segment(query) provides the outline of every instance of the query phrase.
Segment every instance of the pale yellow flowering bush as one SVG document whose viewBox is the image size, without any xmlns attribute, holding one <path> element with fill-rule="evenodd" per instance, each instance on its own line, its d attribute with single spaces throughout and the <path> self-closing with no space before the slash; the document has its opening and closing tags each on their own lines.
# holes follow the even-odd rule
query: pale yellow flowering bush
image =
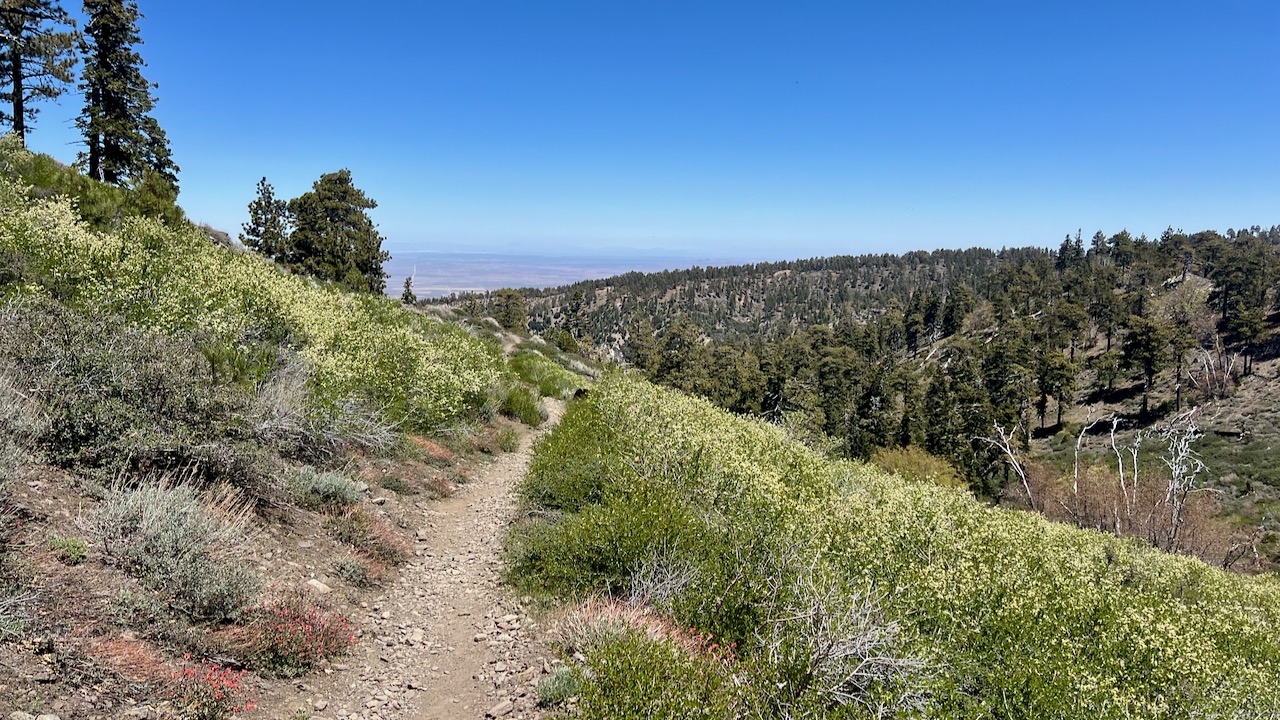
<svg viewBox="0 0 1280 720">
<path fill-rule="evenodd" d="M 960 490 L 908 482 L 867 465 L 830 461 L 791 441 L 777 428 L 724 413 L 703 402 L 618 374 L 600 383 L 538 448 L 532 473 L 522 489 L 528 504 L 549 520 L 527 524 L 510 540 L 512 578 L 530 590 L 562 594 L 625 593 L 630 578 L 657 560 L 681 571 L 682 583 L 662 604 L 682 624 L 713 632 L 719 641 L 738 643 L 736 677 L 756 690 L 749 703 L 794 715 L 813 698 L 779 694 L 804 685 L 773 664 L 766 649 L 787 641 L 770 630 L 791 604 L 780 576 L 816 573 L 844 584 L 846 594 L 870 597 L 895 630 L 891 659 L 922 669 L 912 676 L 914 691 L 885 684 L 856 699 L 865 707 L 888 708 L 888 716 L 1084 718 L 1280 718 L 1280 581 L 1235 575 L 1128 540 L 1047 521 L 1036 514 L 987 507 Z M 821 705 L 824 717 L 862 717 Z"/>
<path fill-rule="evenodd" d="M 118 313 L 147 328 L 167 332 L 195 330 L 231 342 L 243 337 L 268 337 L 296 343 L 312 370 L 313 391 L 320 407 L 344 399 L 359 400 L 396 422 L 423 429 L 440 427 L 480 404 L 497 379 L 501 362 L 484 345 L 456 326 L 408 312 L 384 297 L 354 296 L 284 272 L 255 254 L 230 250 L 214 244 L 195 226 L 170 227 L 150 218 L 124 217 L 115 231 L 98 233 L 81 221 L 69 199 L 29 200 L 29 189 L 11 178 L 0 176 L 0 248 L 21 254 L 40 268 L 44 285 L 28 284 L 23 292 L 40 293 L 54 286 L 80 305 Z M 9 141 L 0 143 L 0 167 L 8 167 L 7 155 L 26 152 Z"/>
</svg>

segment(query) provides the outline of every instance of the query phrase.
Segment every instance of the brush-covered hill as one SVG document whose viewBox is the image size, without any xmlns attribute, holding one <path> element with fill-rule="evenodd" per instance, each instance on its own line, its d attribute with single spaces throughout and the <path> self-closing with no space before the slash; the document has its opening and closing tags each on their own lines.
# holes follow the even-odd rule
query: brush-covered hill
<svg viewBox="0 0 1280 720">
<path fill-rule="evenodd" d="M 731 717 L 932 718 L 1272 718 L 1280 714 L 1280 585 L 1274 578 L 1244 577 L 1153 549 L 1145 543 L 1047 521 L 1035 514 L 991 508 L 961 491 L 904 479 L 864 464 L 829 459 L 788 438 L 780 427 L 717 410 L 711 404 L 617 373 L 572 405 L 559 427 L 541 443 L 522 493 L 529 516 L 509 537 L 509 576 L 526 591 L 563 606 L 556 628 L 568 665 L 541 692 L 549 702 L 568 702 L 574 718 L 727 718 Z"/>
<path fill-rule="evenodd" d="M 1155 239 L 1121 233 L 1068 236 L 1056 250 L 1037 248 L 959 251 L 837 258 L 641 275 L 633 274 L 527 294 L 532 324 L 552 339 L 566 333 L 644 371 L 651 380 L 700 396 L 736 413 L 767 418 L 841 458 L 881 459 L 886 466 L 928 465 L 932 475 L 967 485 L 980 496 L 1050 512 L 1090 527 L 1106 526 L 1223 564 L 1264 570 L 1280 548 L 1280 476 L 1270 459 L 1280 444 L 1280 418 L 1273 399 L 1280 395 L 1280 228 L 1254 228 L 1186 233 L 1170 229 Z M 1192 437 L 1188 459 L 1195 516 L 1223 519 L 1206 546 L 1152 522 L 1115 522 L 1117 506 L 1126 517 L 1167 514 L 1154 493 L 1140 501 L 1132 496 L 1167 483 L 1167 450 L 1173 436 Z M 1134 491 L 1133 475 L 1155 479 Z M 1072 497 L 1062 501 L 1064 482 Z"/>
<path fill-rule="evenodd" d="M 563 366 L 561 353 L 533 343 L 518 350 L 509 364 L 503 345 L 515 343 L 484 320 L 462 322 L 451 313 L 422 313 L 380 296 L 357 294 L 286 272 L 220 234 L 188 223 L 172 197 L 149 187 L 119 188 L 100 184 L 7 138 L 0 141 L 0 715 L 57 711 L 64 718 L 173 717 L 224 718 L 246 713 L 253 693 L 280 698 L 303 675 L 334 661 L 361 639 L 358 621 L 348 619 L 412 557 L 417 534 L 425 530 L 424 502 L 451 492 L 491 456 L 517 447 L 523 425 L 538 425 L 546 416 L 540 397 L 571 395 L 583 379 Z M 246 717 L 285 717 L 297 708 L 269 703 Z"/>
</svg>

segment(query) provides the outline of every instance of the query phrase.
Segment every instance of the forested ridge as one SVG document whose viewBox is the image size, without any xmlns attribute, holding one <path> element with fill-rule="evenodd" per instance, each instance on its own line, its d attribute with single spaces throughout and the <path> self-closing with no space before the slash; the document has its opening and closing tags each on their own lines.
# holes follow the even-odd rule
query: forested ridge
<svg viewBox="0 0 1280 720">
<path fill-rule="evenodd" d="M 1064 520 L 1155 538 L 1169 531 L 1110 520 L 1116 504 L 1136 502 L 1103 483 L 1091 491 L 1108 499 L 1080 499 L 1081 466 L 1094 474 L 1167 476 L 1169 437 L 1190 435 L 1197 468 L 1187 495 L 1201 514 L 1222 520 L 1214 532 L 1235 538 L 1198 553 L 1220 563 L 1255 562 L 1272 551 L 1280 478 L 1267 458 L 1280 430 L 1273 404 L 1280 227 L 1188 233 L 1170 229 L 1156 239 L 1121 232 L 1067 235 L 1058 248 L 975 249 L 841 257 L 622 276 L 543 291 L 523 291 L 531 328 L 570 344 L 586 344 L 644 371 L 653 381 L 707 398 L 726 409 L 771 420 L 837 456 L 861 460 L 924 451 L 980 496 L 1041 508 L 1067 473 L 1073 474 L 1076 498 L 1054 505 Z M 484 298 L 453 298 L 465 306 Z"/>
</svg>

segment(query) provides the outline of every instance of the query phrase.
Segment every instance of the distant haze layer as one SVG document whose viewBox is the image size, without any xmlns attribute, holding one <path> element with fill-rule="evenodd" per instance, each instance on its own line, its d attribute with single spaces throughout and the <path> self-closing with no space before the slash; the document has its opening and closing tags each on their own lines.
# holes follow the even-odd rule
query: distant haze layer
<svg viewBox="0 0 1280 720">
<path fill-rule="evenodd" d="M 665 257 L 654 256 L 634 257 L 584 257 L 420 251 L 399 251 L 383 267 L 388 273 L 387 294 L 398 297 L 403 288 L 404 278 L 412 276 L 414 292 L 420 298 L 436 298 L 463 292 L 482 292 L 503 288 L 543 288 L 564 285 L 583 280 L 604 278 L 631 271 L 648 272 L 699 266 L 735 264 L 740 261 L 724 258 Z"/>
</svg>

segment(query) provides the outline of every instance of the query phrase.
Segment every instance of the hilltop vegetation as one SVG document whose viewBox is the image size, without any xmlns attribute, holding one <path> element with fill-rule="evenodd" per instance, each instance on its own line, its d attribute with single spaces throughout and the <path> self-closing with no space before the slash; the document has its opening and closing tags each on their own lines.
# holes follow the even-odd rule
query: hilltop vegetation
<svg viewBox="0 0 1280 720">
<path fill-rule="evenodd" d="M 576 717 L 842 717 L 1115 718 L 1272 717 L 1280 706 L 1280 586 L 1273 580 L 1237 576 L 1127 540 L 1049 522 L 1030 513 L 992 509 L 958 491 L 901 479 L 859 463 L 829 460 L 788 439 L 780 428 L 715 410 L 710 404 L 616 374 L 572 406 L 561 425 L 538 447 L 533 468 L 521 490 L 530 514 L 509 540 L 511 576 L 523 589 L 578 604 L 559 623 L 561 648 L 580 659 L 542 692 L 551 699 L 574 693 L 579 699 Z"/>
<path fill-rule="evenodd" d="M 902 449 L 926 453 L 950 464 L 980 497 L 1056 513 L 1061 519 L 1147 538 L 1168 549 L 1197 554 L 1212 562 L 1259 571 L 1276 552 L 1280 477 L 1264 459 L 1280 439 L 1280 420 L 1273 407 L 1277 351 L 1276 274 L 1280 229 L 1256 227 L 1222 233 L 1168 231 L 1156 240 L 1120 233 L 1068 236 L 1056 251 L 1033 248 L 837 258 L 644 275 L 634 274 L 529 294 L 531 322 L 549 336 L 564 332 L 642 370 L 653 381 L 707 398 L 733 412 L 766 418 L 838 457 L 867 459 Z M 1167 485 L 1170 473 L 1160 456 L 1176 433 L 1190 433 L 1194 489 L 1189 497 L 1201 539 L 1161 540 L 1156 536 L 1180 531 L 1110 520 L 1116 514 L 1133 516 L 1135 504 L 1160 516 L 1180 513 L 1154 495 L 1138 499 L 1130 477 L 1141 471 L 1149 489 Z"/>
<path fill-rule="evenodd" d="M 114 717 L 136 701 L 185 717 L 224 718 L 250 699 L 235 666 L 264 679 L 302 675 L 346 651 L 357 639 L 342 611 L 357 607 L 363 591 L 388 581 L 409 557 L 417 501 L 447 494 L 468 476 L 474 457 L 516 448 L 518 426 L 501 415 L 538 425 L 546 415 L 540 398 L 570 394 L 583 380 L 563 367 L 559 352 L 531 342 L 509 366 L 495 325 L 410 310 L 394 300 L 299 276 L 186 221 L 170 194 L 101 184 L 43 156 L 30 154 L 12 137 L 0 140 L 0 663 L 13 670 L 0 683 L 0 712 L 46 708 L 56 700 L 84 717 Z M 172 668 L 186 666 L 185 678 L 174 685 Z M 196 706 L 225 691 L 224 700 L 201 709 Z"/>
</svg>

